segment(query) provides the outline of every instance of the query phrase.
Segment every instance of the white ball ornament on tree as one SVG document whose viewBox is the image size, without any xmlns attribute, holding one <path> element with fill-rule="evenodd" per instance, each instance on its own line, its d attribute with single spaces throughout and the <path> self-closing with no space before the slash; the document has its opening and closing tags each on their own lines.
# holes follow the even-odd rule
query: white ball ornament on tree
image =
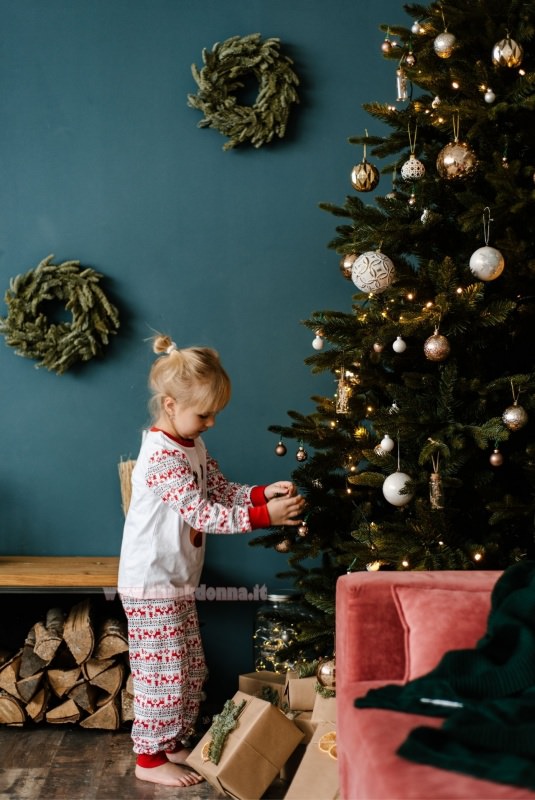
<svg viewBox="0 0 535 800">
<path fill-rule="evenodd" d="M 494 93 L 490 87 L 488 87 L 485 92 L 484 97 L 485 102 L 489 104 L 491 104 L 495 101 L 496 97 L 495 93 Z"/>
<path fill-rule="evenodd" d="M 354 261 L 352 269 L 352 281 L 362 292 L 369 293 L 381 293 L 391 285 L 395 278 L 395 268 L 393 263 L 389 257 L 377 250 L 364 252 Z"/>
<path fill-rule="evenodd" d="M 312 344 L 313 349 L 317 350 L 318 351 L 323 349 L 324 344 L 324 340 L 322 337 L 322 332 L 318 329 L 315 334 L 315 338 L 313 339 Z"/>
<path fill-rule="evenodd" d="M 405 352 L 407 346 L 406 343 L 401 336 L 397 336 L 397 337 L 392 346 L 393 350 L 397 353 L 401 353 Z"/>
<path fill-rule="evenodd" d="M 413 152 L 411 153 L 408 160 L 401 166 L 401 175 L 403 179 L 408 181 L 421 179 L 426 174 L 425 166 L 421 161 L 417 159 Z"/>
<path fill-rule="evenodd" d="M 503 256 L 500 251 L 493 247 L 486 245 L 473 252 L 469 264 L 471 272 L 480 280 L 485 281 L 490 281 L 496 279 L 502 274 L 505 264 Z"/>
<path fill-rule="evenodd" d="M 397 471 L 386 478 L 382 488 L 385 499 L 391 504 L 398 507 L 402 507 L 409 503 L 414 495 L 410 492 L 402 493 L 411 479 L 409 475 L 400 471 Z"/>
</svg>

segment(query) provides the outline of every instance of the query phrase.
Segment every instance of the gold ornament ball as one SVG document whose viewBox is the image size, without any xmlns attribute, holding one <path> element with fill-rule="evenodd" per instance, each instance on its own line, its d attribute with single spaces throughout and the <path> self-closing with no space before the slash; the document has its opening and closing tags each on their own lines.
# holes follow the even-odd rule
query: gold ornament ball
<svg viewBox="0 0 535 800">
<path fill-rule="evenodd" d="M 373 190 L 379 183 L 379 172 L 377 168 L 371 164 L 364 158 L 362 162 L 354 166 L 351 173 L 351 183 L 356 190 L 362 192 L 368 192 Z"/>
<path fill-rule="evenodd" d="M 450 345 L 448 340 L 443 334 L 435 333 L 426 340 L 424 344 L 424 352 L 427 360 L 440 362 L 447 358 L 450 352 Z"/>
<path fill-rule="evenodd" d="M 462 142 L 454 141 L 445 146 L 438 154 L 436 164 L 437 170 L 441 178 L 448 180 L 452 180 L 466 177 L 474 173 L 477 168 L 477 158 L 474 152 L 468 144 Z"/>
<path fill-rule="evenodd" d="M 503 463 L 503 456 L 498 449 L 494 449 L 493 453 L 490 456 L 489 460 L 492 466 L 501 466 Z"/>
<path fill-rule="evenodd" d="M 528 422 L 528 415 L 524 408 L 515 403 L 503 412 L 502 419 L 507 428 L 512 431 L 516 431 L 522 428 Z"/>
<path fill-rule="evenodd" d="M 435 52 L 440 58 L 445 59 L 449 58 L 452 54 L 456 43 L 456 37 L 452 34 L 444 31 L 435 38 L 433 45 Z"/>
<path fill-rule="evenodd" d="M 523 47 L 508 36 L 496 43 L 492 51 L 492 61 L 497 66 L 504 66 L 510 68 L 518 67 L 522 63 L 523 57 Z"/>
<path fill-rule="evenodd" d="M 317 670 L 316 676 L 319 683 L 322 687 L 332 689 L 336 688 L 336 666 L 334 658 L 332 659 L 324 659 L 320 661 Z"/>
</svg>

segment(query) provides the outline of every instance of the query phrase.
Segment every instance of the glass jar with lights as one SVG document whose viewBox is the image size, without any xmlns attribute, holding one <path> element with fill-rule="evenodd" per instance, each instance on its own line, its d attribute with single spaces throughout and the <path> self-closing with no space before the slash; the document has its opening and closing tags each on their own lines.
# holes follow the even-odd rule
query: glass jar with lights
<svg viewBox="0 0 535 800">
<path fill-rule="evenodd" d="M 303 611 L 298 593 L 282 591 L 278 593 L 268 594 L 265 602 L 257 609 L 255 619 L 255 629 L 253 637 L 254 651 L 254 664 L 257 671 L 265 670 L 283 673 L 295 668 L 300 654 L 293 653 L 289 656 L 286 652 L 287 647 L 296 643 L 299 633 L 299 621 L 303 616 Z"/>
</svg>

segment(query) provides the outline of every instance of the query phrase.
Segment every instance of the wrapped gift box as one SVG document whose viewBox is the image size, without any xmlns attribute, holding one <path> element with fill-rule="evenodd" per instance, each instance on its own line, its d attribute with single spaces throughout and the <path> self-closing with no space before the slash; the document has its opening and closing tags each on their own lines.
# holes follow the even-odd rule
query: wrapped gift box
<svg viewBox="0 0 535 800">
<path fill-rule="evenodd" d="M 285 800 L 336 800 L 339 796 L 338 761 L 326 752 L 319 749 L 319 742 L 322 736 L 335 730 L 332 722 L 323 722 L 318 724 L 311 740 L 307 746 L 294 777 L 285 796 Z"/>
<path fill-rule="evenodd" d="M 286 678 L 285 675 L 265 670 L 267 671 L 258 671 L 239 675 L 238 682 L 238 690 L 247 694 L 264 699 L 269 700 L 271 699 L 264 694 L 272 692 L 277 694 L 279 705 L 282 705 Z"/>
<path fill-rule="evenodd" d="M 253 800 L 261 797 L 277 776 L 303 738 L 303 732 L 274 705 L 257 697 L 238 691 L 231 700 L 237 705 L 245 701 L 244 707 L 238 717 L 236 727 L 230 731 L 224 744 L 218 764 L 206 759 L 206 745 L 212 740 L 210 728 L 188 756 L 187 763 L 219 791 L 237 800 Z"/>
<path fill-rule="evenodd" d="M 335 696 L 327 698 L 318 693 L 316 696 L 311 718 L 313 722 L 317 723 L 325 721 L 335 723 L 337 718 L 336 715 L 336 698 Z"/>
<path fill-rule="evenodd" d="M 300 678 L 296 671 L 290 671 L 286 673 L 286 683 L 284 691 L 286 702 L 291 710 L 310 711 L 314 708 L 316 693 L 317 678 L 314 676 Z"/>
</svg>

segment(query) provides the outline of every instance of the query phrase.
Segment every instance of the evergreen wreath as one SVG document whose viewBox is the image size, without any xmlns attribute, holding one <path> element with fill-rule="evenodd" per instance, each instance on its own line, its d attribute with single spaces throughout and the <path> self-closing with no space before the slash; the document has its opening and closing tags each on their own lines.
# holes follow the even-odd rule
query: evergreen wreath
<svg viewBox="0 0 535 800">
<path fill-rule="evenodd" d="M 36 367 L 44 367 L 61 375 L 76 362 L 89 360 L 102 352 L 103 346 L 108 344 L 110 335 L 116 333 L 119 326 L 118 311 L 108 300 L 99 285 L 101 275 L 90 268 L 80 268 L 79 261 L 69 261 L 56 265 L 51 263 L 53 256 L 49 255 L 34 269 L 11 279 L 5 298 L 8 309 L 8 316 L 0 319 L 0 332 L 4 335 L 7 345 L 14 347 L 17 355 L 37 360 Z M 72 313 L 72 321 L 52 323 L 47 316 L 45 304 L 50 302 L 64 304 L 66 310 Z"/>
<path fill-rule="evenodd" d="M 270 142 L 276 134 L 280 139 L 285 135 L 291 104 L 300 102 L 295 88 L 300 82 L 292 68 L 293 60 L 280 54 L 280 40 L 276 38 L 262 39 L 259 33 L 254 33 L 243 37 L 235 36 L 213 46 L 211 52 L 203 48 L 202 57 L 205 66 L 199 71 L 194 63 L 191 68 L 193 76 L 199 88 L 197 94 L 188 94 L 188 105 L 203 112 L 204 118 L 198 123 L 198 127 L 212 127 L 230 139 L 222 148 L 228 150 L 248 141 L 256 148 Z M 234 92 L 244 87 L 243 79 L 249 74 L 258 80 L 259 88 L 256 100 L 252 106 L 239 105 Z"/>
</svg>

